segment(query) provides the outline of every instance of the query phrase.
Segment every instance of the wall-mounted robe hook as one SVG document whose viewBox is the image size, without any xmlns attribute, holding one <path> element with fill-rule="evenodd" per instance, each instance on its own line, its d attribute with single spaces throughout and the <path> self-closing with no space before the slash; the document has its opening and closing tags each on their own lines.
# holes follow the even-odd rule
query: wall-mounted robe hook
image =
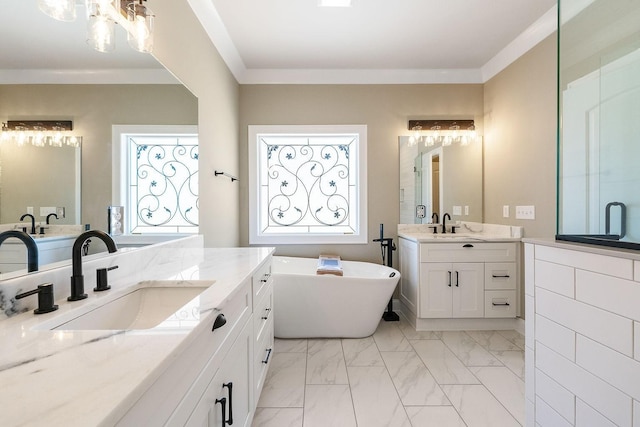
<svg viewBox="0 0 640 427">
<path fill-rule="evenodd" d="M 229 174 L 225 172 L 214 171 L 215 175 L 216 176 L 217 176 L 221 175 L 226 176 L 230 178 L 232 182 L 237 181 L 238 181 L 238 178 Z"/>
</svg>

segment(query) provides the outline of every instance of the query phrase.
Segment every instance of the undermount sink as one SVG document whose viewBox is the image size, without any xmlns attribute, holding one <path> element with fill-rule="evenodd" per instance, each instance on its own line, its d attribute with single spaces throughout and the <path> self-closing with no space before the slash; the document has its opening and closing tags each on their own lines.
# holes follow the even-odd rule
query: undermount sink
<svg viewBox="0 0 640 427">
<path fill-rule="evenodd" d="M 136 330 L 153 328 L 166 321 L 169 323 L 168 327 L 176 326 L 182 321 L 195 320 L 199 314 L 197 297 L 215 281 L 148 281 L 138 283 L 131 291 L 100 306 L 70 319 L 53 319 L 45 324 L 41 325 L 36 329 L 61 330 Z"/>
</svg>

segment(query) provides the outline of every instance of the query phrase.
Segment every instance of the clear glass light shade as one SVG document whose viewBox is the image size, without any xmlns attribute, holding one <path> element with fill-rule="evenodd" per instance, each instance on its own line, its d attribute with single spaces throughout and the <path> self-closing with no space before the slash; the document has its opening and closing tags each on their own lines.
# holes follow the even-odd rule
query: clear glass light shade
<svg viewBox="0 0 640 427">
<path fill-rule="evenodd" d="M 131 3 L 127 8 L 127 18 L 130 26 L 128 33 L 128 42 L 132 48 L 140 52 L 149 53 L 152 51 L 153 45 L 153 23 L 154 17 L 150 9 L 140 1 Z"/>
<path fill-rule="evenodd" d="M 120 0 L 86 0 L 87 20 L 87 43 L 96 50 L 102 52 L 112 52 L 115 48 L 115 22 L 120 6 Z"/>
<path fill-rule="evenodd" d="M 38 6 L 41 11 L 47 15 L 57 20 L 70 22 L 76 20 L 76 13 L 75 0 L 38 0 Z"/>
</svg>

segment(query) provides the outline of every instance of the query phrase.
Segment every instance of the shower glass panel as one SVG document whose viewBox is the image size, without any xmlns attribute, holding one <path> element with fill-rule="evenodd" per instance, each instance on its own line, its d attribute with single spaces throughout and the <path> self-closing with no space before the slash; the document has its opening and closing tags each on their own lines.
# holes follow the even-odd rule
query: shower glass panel
<svg viewBox="0 0 640 427">
<path fill-rule="evenodd" d="M 640 25 L 640 2 L 624 0 L 559 0 L 559 73 L 558 198 L 557 239 L 626 248 L 640 249 Z"/>
</svg>

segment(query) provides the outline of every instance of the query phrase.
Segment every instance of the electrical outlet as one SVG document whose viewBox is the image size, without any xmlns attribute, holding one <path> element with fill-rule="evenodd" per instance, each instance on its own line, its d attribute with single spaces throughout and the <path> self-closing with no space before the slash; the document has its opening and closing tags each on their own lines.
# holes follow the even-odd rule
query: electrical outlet
<svg viewBox="0 0 640 427">
<path fill-rule="evenodd" d="M 523 219 L 534 220 L 535 218 L 535 206 L 530 205 L 532 206 L 516 206 L 516 219 Z"/>
<path fill-rule="evenodd" d="M 503 205 L 503 217 L 505 218 L 509 218 L 510 215 L 509 210 L 509 205 Z"/>
<path fill-rule="evenodd" d="M 458 215 L 458 216 L 462 215 L 462 207 L 460 206 L 453 206 L 453 215 Z"/>
<path fill-rule="evenodd" d="M 59 219 L 65 218 L 65 207 L 56 207 L 55 210 L 55 212 Z"/>
<path fill-rule="evenodd" d="M 26 210 L 27 214 L 29 214 L 33 215 L 34 211 L 34 208 L 31 206 L 27 207 Z"/>
<path fill-rule="evenodd" d="M 464 215 L 467 216 L 469 215 L 469 206 L 466 206 L 465 204 L 464 209 Z"/>
</svg>

